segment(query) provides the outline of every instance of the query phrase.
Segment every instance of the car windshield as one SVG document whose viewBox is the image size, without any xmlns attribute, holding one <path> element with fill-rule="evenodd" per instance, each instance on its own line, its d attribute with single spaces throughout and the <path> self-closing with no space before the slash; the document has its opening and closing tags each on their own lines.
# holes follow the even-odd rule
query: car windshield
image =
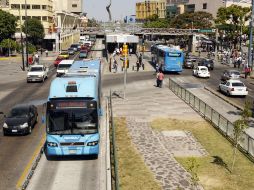
<svg viewBox="0 0 254 190">
<path fill-rule="evenodd" d="M 12 109 L 8 115 L 8 117 L 27 117 L 28 113 L 28 108 L 15 108 L 13 109 Z"/>
<path fill-rule="evenodd" d="M 48 111 L 47 116 L 47 129 L 48 133 L 53 134 L 88 134 L 97 133 L 98 131 L 98 123 L 97 110 L 95 109 L 74 108 L 72 109 L 53 109 Z"/>
<path fill-rule="evenodd" d="M 34 72 L 39 71 L 43 71 L 43 68 L 41 67 L 31 67 L 30 71 Z"/>
<path fill-rule="evenodd" d="M 58 67 L 58 69 L 66 69 L 70 68 L 72 64 L 59 64 Z"/>
<path fill-rule="evenodd" d="M 234 87 L 244 87 L 244 84 L 240 82 L 233 82 L 232 85 Z"/>
<path fill-rule="evenodd" d="M 236 71 L 232 71 L 231 74 L 234 75 L 240 75 L 240 72 Z"/>
<path fill-rule="evenodd" d="M 202 68 L 199 70 L 203 71 L 207 71 L 207 69 L 206 68 Z"/>
</svg>

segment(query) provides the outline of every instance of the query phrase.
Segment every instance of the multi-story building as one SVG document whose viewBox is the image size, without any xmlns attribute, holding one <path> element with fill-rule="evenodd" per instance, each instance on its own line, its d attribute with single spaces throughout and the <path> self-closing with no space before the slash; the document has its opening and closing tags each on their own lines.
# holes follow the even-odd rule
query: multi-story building
<svg viewBox="0 0 254 190">
<path fill-rule="evenodd" d="M 148 18 L 153 15 L 158 15 L 159 18 L 165 18 L 166 16 L 166 0 L 150 0 L 152 1 L 146 0 L 148 1 L 137 2 L 136 5 L 136 21 L 144 21 Z"/>
<path fill-rule="evenodd" d="M 53 24 L 53 0 L 26 0 L 26 5 L 24 0 L 4 0 L 3 2 L 2 0 L 0 5 L 2 10 L 9 12 L 18 18 L 18 20 L 21 20 L 21 22 L 18 22 L 18 28 L 20 28 L 20 24 L 23 24 L 26 18 L 28 19 L 31 18 L 35 18 L 41 21 L 43 25 L 45 30 L 45 34 L 51 33 L 50 32 L 50 28 L 52 28 Z"/>
<path fill-rule="evenodd" d="M 82 12 L 82 7 L 83 1 L 81 0 L 54 0 L 54 6 L 56 11 L 65 11 L 71 13 L 72 13 L 80 15 Z"/>
</svg>

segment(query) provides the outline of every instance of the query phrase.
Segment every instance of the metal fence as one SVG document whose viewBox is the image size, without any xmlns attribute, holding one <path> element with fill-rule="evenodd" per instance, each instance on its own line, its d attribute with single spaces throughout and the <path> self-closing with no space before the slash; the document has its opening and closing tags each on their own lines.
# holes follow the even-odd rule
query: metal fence
<svg viewBox="0 0 254 190">
<path fill-rule="evenodd" d="M 110 89 L 110 95 L 108 103 L 109 103 L 108 108 L 109 106 L 109 121 L 111 134 L 109 135 L 111 136 L 110 141 L 111 141 L 110 144 L 111 159 L 112 181 L 111 179 L 112 185 L 112 190 L 120 190 L 119 185 L 118 168 L 117 152 L 116 147 L 115 132 L 114 119 L 113 115 L 112 98 L 112 93 Z"/>
<path fill-rule="evenodd" d="M 169 86 L 170 90 L 174 92 L 174 93 L 188 104 L 201 115 L 207 120 L 211 122 L 218 130 L 232 142 L 234 134 L 233 123 L 232 123 L 215 110 L 186 89 L 182 87 L 174 81 L 171 79 L 169 79 Z M 242 150 L 247 154 L 254 160 L 254 139 L 244 132 L 242 135 L 240 143 L 239 143 Z"/>
</svg>

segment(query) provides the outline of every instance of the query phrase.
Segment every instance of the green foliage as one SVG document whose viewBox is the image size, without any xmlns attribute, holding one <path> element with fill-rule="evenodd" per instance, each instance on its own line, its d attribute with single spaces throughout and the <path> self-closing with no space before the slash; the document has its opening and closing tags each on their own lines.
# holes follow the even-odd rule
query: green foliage
<svg viewBox="0 0 254 190">
<path fill-rule="evenodd" d="M 198 172 L 199 164 L 198 164 L 196 159 L 193 157 L 192 157 L 188 159 L 187 164 L 187 170 L 191 175 L 192 184 L 194 187 L 195 188 L 198 184 L 199 179 L 197 174 Z"/>
<path fill-rule="evenodd" d="M 16 41 L 15 41 L 11 39 L 5 39 L 1 41 L 0 46 L 1 47 L 6 49 L 10 48 L 12 50 L 17 49 L 18 45 L 17 45 Z"/>
<path fill-rule="evenodd" d="M 179 15 L 172 19 L 170 26 L 173 28 L 186 29 L 195 28 L 202 29 L 207 28 L 211 28 L 212 26 L 212 22 L 213 18 L 212 14 L 205 12 L 199 11 L 201 12 L 188 13 L 184 13 Z"/>
<path fill-rule="evenodd" d="M 34 44 L 28 43 L 28 53 L 31 54 L 35 52 L 36 52 L 36 46 L 32 45 Z"/>
<path fill-rule="evenodd" d="M 9 38 L 15 33 L 17 24 L 16 25 L 16 20 L 17 20 L 15 16 L 11 14 L 0 9 L 0 41 L 3 41 L 1 40 Z"/>
<path fill-rule="evenodd" d="M 97 22 L 93 17 L 92 19 L 88 19 L 88 21 L 87 26 L 90 27 L 95 27 L 99 26 Z"/>
<path fill-rule="evenodd" d="M 158 15 L 156 14 L 154 14 L 150 16 L 146 19 L 151 22 L 154 21 L 158 21 L 159 19 Z"/>
<path fill-rule="evenodd" d="M 244 131 L 248 126 L 249 117 L 250 117 L 252 113 L 250 107 L 251 109 L 251 105 L 249 101 L 245 101 L 245 105 L 244 108 L 241 113 L 241 119 L 236 120 L 234 123 L 233 128 L 234 126 L 233 143 L 234 143 L 233 150 L 233 159 L 231 171 L 233 172 L 234 167 L 235 163 L 237 150 L 239 143 L 241 140 L 241 136 Z"/>
<path fill-rule="evenodd" d="M 144 23 L 143 27 L 146 28 L 167 28 L 169 25 L 169 21 L 166 19 L 159 19 L 157 20 Z"/>
<path fill-rule="evenodd" d="M 43 39 L 45 35 L 44 30 L 44 28 L 40 20 L 33 18 L 31 19 L 27 19 L 29 20 L 25 21 L 23 27 L 22 25 L 22 30 L 26 33 L 27 30 L 28 39 L 34 44 L 39 44 L 42 39 Z M 27 25 L 27 29 L 26 27 Z"/>
</svg>

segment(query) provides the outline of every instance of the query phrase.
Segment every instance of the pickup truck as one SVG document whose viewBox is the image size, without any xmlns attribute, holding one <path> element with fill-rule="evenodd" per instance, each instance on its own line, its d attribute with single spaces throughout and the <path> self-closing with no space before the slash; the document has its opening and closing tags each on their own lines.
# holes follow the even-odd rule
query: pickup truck
<svg viewBox="0 0 254 190">
<path fill-rule="evenodd" d="M 36 81 L 44 82 L 45 80 L 48 76 L 48 68 L 43 65 L 32 65 L 29 70 L 27 74 L 27 83 L 32 82 L 38 82 Z"/>
</svg>

